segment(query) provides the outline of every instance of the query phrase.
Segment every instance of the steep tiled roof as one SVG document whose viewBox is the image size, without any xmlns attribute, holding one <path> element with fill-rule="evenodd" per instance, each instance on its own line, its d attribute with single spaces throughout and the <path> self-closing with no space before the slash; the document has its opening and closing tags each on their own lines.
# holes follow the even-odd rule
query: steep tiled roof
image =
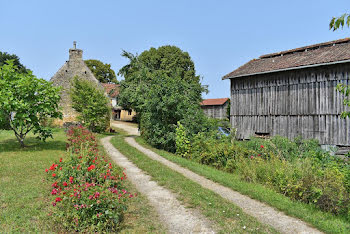
<svg viewBox="0 0 350 234">
<path fill-rule="evenodd" d="M 108 96 L 113 98 L 119 95 L 119 91 L 120 85 L 115 84 L 103 83 L 102 82 L 103 87 L 104 87 L 106 92 L 108 95 Z"/>
<path fill-rule="evenodd" d="M 301 68 L 307 66 L 317 66 L 335 62 L 350 62 L 350 38 L 346 38 L 338 40 L 323 43 L 307 46 L 281 52 L 263 55 L 258 58 L 252 60 L 230 73 L 224 76 L 223 79 L 226 79 L 251 75 L 262 73 L 266 73 L 284 70 Z"/>
<path fill-rule="evenodd" d="M 216 99 L 205 99 L 199 104 L 203 106 L 216 105 L 222 105 L 226 103 L 229 99 L 230 98 L 220 98 Z"/>
</svg>

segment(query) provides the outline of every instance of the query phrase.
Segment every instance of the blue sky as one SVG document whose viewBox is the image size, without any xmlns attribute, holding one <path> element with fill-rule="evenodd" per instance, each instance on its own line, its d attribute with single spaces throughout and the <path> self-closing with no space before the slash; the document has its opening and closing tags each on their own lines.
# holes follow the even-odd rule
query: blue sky
<svg viewBox="0 0 350 234">
<path fill-rule="evenodd" d="M 77 47 L 84 50 L 84 59 L 98 59 L 111 65 L 116 72 L 128 61 L 119 55 L 124 50 L 134 53 L 139 53 L 150 48 L 165 45 L 176 45 L 190 54 L 195 64 L 197 73 L 203 77 L 202 83 L 209 85 L 209 94 L 203 98 L 229 97 L 229 81 L 222 81 L 221 77 L 254 58 L 258 58 L 260 55 L 341 38 L 350 37 L 350 28 L 334 32 L 327 29 L 331 16 L 338 16 L 346 12 L 350 13 L 350 6 L 347 1 L 299 0 L 247 1 L 199 1 L 195 0 L 157 1 L 153 0 L 141 1 L 95 0 L 47 1 L 31 0 L 33 1 L 0 0 L 0 51 L 16 54 L 21 58 L 21 62 L 33 71 L 36 76 L 49 80 L 68 58 L 68 49 L 72 47 L 72 41 L 77 40 Z"/>
</svg>

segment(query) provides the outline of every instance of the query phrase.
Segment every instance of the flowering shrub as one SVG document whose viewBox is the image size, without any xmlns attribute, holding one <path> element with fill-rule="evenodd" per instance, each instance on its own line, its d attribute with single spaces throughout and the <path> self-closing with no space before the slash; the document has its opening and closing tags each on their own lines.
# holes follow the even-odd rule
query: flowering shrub
<svg viewBox="0 0 350 234">
<path fill-rule="evenodd" d="M 62 158 L 57 162 L 52 164 L 49 168 L 45 170 L 48 175 L 49 180 L 53 181 L 51 190 L 53 211 L 54 218 L 68 229 L 78 231 L 114 231 L 118 229 L 123 218 L 123 212 L 126 210 L 125 199 L 134 195 L 128 193 L 123 187 L 123 181 L 126 177 L 125 172 L 121 177 L 112 164 L 108 162 L 107 158 L 99 153 L 96 137 L 82 126 L 71 128 L 68 132 L 68 141 L 67 145 L 68 157 L 63 160 Z"/>
</svg>

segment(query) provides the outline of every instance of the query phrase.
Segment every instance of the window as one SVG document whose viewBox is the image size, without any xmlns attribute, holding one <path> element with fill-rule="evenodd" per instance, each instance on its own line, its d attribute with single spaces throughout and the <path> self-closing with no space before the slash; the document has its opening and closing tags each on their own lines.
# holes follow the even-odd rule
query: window
<svg viewBox="0 0 350 234">
<path fill-rule="evenodd" d="M 132 114 L 132 110 L 129 110 L 128 113 L 128 115 L 131 115 Z"/>
</svg>

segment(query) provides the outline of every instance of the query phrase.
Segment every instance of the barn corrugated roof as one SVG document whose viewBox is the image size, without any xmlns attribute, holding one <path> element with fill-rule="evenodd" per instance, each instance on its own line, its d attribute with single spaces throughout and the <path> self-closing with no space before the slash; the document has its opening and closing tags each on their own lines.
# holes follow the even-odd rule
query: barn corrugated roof
<svg viewBox="0 0 350 234">
<path fill-rule="evenodd" d="M 273 72 L 296 69 L 311 66 L 316 66 L 325 65 L 329 63 L 342 62 L 350 62 L 350 38 L 341 39 L 312 45 L 311 45 L 298 48 L 260 56 L 258 59 L 254 59 L 245 64 L 232 72 L 224 76 L 223 79 L 226 79 Z"/>
<path fill-rule="evenodd" d="M 226 103 L 229 99 L 230 98 L 218 98 L 216 99 L 205 99 L 199 104 L 202 106 L 217 105 L 222 105 Z"/>
<path fill-rule="evenodd" d="M 116 84 L 102 83 L 102 85 L 105 89 L 106 92 L 108 96 L 113 98 L 119 95 L 119 87 L 121 86 Z"/>
</svg>

